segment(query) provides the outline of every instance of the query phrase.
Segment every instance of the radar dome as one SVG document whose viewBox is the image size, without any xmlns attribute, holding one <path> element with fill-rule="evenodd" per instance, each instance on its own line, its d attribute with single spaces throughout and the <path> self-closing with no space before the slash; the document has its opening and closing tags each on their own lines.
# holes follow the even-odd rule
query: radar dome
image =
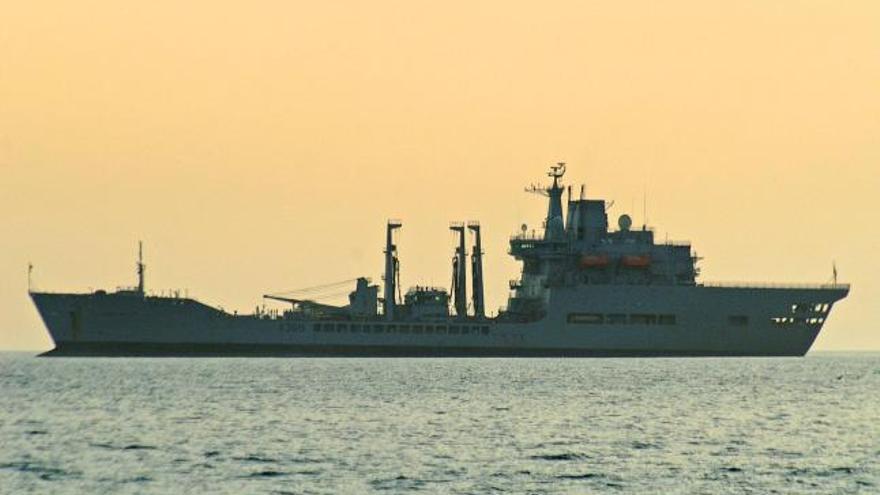
<svg viewBox="0 0 880 495">
<path fill-rule="evenodd" d="M 626 214 L 619 216 L 618 225 L 621 231 L 629 231 L 632 225 L 632 220 L 630 216 Z"/>
</svg>

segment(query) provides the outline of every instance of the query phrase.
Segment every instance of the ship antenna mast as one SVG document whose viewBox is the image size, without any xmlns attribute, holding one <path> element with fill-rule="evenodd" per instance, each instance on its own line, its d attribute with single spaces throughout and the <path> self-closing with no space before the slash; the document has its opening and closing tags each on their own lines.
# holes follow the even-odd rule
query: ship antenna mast
<svg viewBox="0 0 880 495">
<path fill-rule="evenodd" d="M 460 319 L 467 316 L 467 286 L 466 264 L 467 256 L 465 242 L 465 237 L 466 225 L 462 222 L 453 222 L 449 228 L 458 235 L 459 244 L 455 251 L 455 255 L 453 258 L 453 269 L 452 290 L 456 314 Z"/>
<path fill-rule="evenodd" d="M 552 177 L 554 180 L 554 186 L 558 186 L 558 180 L 564 176 L 566 170 L 566 166 L 565 162 L 559 162 L 555 165 L 551 166 L 551 170 L 548 172 L 548 176 Z"/>
<path fill-rule="evenodd" d="M 537 194 L 549 198 L 548 211 L 544 224 L 545 230 L 545 239 L 556 237 L 564 232 L 565 226 L 562 209 L 562 200 L 563 188 L 560 184 L 560 180 L 564 175 L 566 171 L 566 166 L 565 162 L 559 162 L 555 165 L 551 166 L 547 175 L 553 179 L 551 186 L 542 186 L 538 184 L 533 184 L 525 189 L 526 192 Z"/>
<path fill-rule="evenodd" d="M 143 245 L 142 241 L 139 241 L 138 258 L 137 268 L 138 280 L 138 292 L 143 295 L 145 290 L 145 285 L 144 281 L 145 277 L 145 265 L 143 262 Z"/>
<path fill-rule="evenodd" d="M 386 244 L 384 252 L 385 256 L 384 293 L 384 318 L 389 321 L 395 320 L 396 294 L 400 294 L 397 288 L 399 284 L 399 261 L 397 255 L 397 247 L 394 243 L 393 232 L 397 229 L 401 228 L 402 224 L 401 220 L 388 220 L 386 232 Z"/>
<path fill-rule="evenodd" d="M 538 184 L 533 184 L 525 188 L 525 191 L 531 193 L 541 195 L 546 197 L 550 197 L 552 191 L 559 189 L 559 181 L 564 175 L 566 171 L 566 166 L 565 162 L 559 162 L 555 165 L 553 165 L 547 175 L 553 179 L 553 184 L 549 187 Z"/>
</svg>

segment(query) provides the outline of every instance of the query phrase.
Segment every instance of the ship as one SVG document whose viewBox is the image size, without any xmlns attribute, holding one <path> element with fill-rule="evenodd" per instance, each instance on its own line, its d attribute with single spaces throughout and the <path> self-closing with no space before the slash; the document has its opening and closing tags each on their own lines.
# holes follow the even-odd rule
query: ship
<svg viewBox="0 0 880 495">
<path fill-rule="evenodd" d="M 81 293 L 54 293 L 29 289 L 29 294 L 55 345 L 45 356 L 334 356 L 357 357 L 648 357 L 671 356 L 804 356 L 829 318 L 833 306 L 848 295 L 851 286 L 833 281 L 811 285 L 706 283 L 699 280 L 698 258 L 689 242 L 656 242 L 653 228 L 634 228 L 630 215 L 619 215 L 616 228 L 609 227 L 609 201 L 586 198 L 584 185 L 573 199 L 571 186 L 564 186 L 565 163 L 550 166 L 548 183 L 525 188 L 547 199 L 547 214 L 540 229 L 529 230 L 526 226 L 509 238 L 509 254 L 522 264 L 520 278 L 510 281 L 507 305 L 490 315 L 485 310 L 481 229 L 479 222 L 456 222 L 448 226 L 455 234 L 451 287 L 414 286 L 401 295 L 397 232 L 404 224 L 390 219 L 385 226 L 384 272 L 381 287 L 366 277 L 353 278 L 347 304 L 331 304 L 314 299 L 315 288 L 262 296 L 285 305 L 283 310 L 257 307 L 251 315 L 227 311 L 179 293 L 151 294 L 145 290 L 145 267 L 141 248 L 137 264 L 138 286 Z"/>
</svg>

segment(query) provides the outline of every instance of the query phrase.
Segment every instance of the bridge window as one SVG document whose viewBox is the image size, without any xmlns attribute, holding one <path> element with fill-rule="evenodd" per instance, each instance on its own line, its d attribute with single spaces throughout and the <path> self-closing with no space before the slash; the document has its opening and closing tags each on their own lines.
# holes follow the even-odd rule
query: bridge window
<svg viewBox="0 0 880 495">
<path fill-rule="evenodd" d="M 373 332 L 376 333 L 383 333 L 383 326 L 378 324 L 374 324 L 376 325 L 373 325 Z"/>
</svg>

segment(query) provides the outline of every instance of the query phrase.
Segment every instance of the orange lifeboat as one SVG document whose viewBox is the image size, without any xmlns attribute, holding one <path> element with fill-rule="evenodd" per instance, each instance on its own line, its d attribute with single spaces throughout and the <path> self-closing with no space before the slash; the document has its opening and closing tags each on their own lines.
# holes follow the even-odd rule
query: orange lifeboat
<svg viewBox="0 0 880 495">
<path fill-rule="evenodd" d="M 589 268 L 595 268 L 604 267 L 608 265 L 609 261 L 607 255 L 601 254 L 603 255 L 583 255 L 580 260 L 579 264 L 580 268 L 584 269 Z"/>
<path fill-rule="evenodd" d="M 650 266 L 651 262 L 650 256 L 646 255 L 628 255 L 621 258 L 621 262 L 623 266 L 634 268 L 646 268 Z"/>
</svg>

